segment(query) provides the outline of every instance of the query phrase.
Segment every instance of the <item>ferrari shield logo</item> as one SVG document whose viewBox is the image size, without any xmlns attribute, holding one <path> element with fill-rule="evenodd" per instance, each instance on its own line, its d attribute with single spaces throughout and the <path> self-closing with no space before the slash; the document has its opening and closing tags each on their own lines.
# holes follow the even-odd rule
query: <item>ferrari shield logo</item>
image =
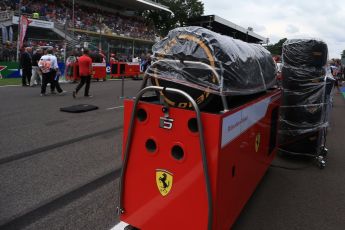
<svg viewBox="0 0 345 230">
<path fill-rule="evenodd" d="M 159 191 L 162 196 L 166 196 L 171 190 L 173 182 L 173 174 L 169 172 L 166 170 L 161 169 L 157 169 L 156 172 L 156 184 Z"/>
</svg>

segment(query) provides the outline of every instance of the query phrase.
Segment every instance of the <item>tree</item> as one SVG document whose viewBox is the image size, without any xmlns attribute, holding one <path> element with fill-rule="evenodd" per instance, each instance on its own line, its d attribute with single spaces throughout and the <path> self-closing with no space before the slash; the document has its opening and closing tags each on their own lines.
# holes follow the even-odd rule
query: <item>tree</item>
<svg viewBox="0 0 345 230">
<path fill-rule="evenodd" d="M 201 1 L 197 0 L 161 0 L 160 3 L 164 5 L 169 7 L 169 9 L 175 14 L 173 15 L 164 11 L 147 11 L 142 14 L 150 23 L 150 21 L 154 23 L 156 28 L 157 33 L 162 36 L 166 36 L 169 31 L 174 28 L 182 26 L 186 26 L 188 21 L 189 20 L 195 17 L 201 16 L 204 12 L 204 5 Z"/>
<path fill-rule="evenodd" d="M 282 47 L 283 43 L 288 39 L 286 38 L 284 38 L 280 40 L 275 44 L 271 44 L 267 46 L 267 48 L 271 53 L 273 55 L 281 55 L 282 53 Z"/>
</svg>

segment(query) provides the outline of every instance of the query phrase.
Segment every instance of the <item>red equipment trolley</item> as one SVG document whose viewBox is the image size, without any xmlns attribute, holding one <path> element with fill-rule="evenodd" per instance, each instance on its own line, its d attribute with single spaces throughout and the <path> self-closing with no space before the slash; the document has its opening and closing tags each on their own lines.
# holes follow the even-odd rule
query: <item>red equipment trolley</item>
<svg viewBox="0 0 345 230">
<path fill-rule="evenodd" d="M 99 79 L 103 79 L 104 82 L 106 79 L 106 64 L 105 62 L 103 63 L 92 63 L 93 73 L 93 79 L 96 79 L 98 81 Z"/>
<path fill-rule="evenodd" d="M 141 74 L 140 69 L 140 65 L 139 63 L 123 62 L 119 62 L 115 61 L 110 63 L 111 69 L 111 78 L 129 77 L 138 78 L 139 75 Z"/>
<path fill-rule="evenodd" d="M 141 90 L 135 99 L 125 100 L 124 118 L 123 165 L 121 175 L 119 205 L 118 210 L 121 220 L 136 228 L 145 230 L 208 229 L 229 229 L 238 216 L 268 168 L 276 153 L 276 140 L 278 113 L 281 95 L 280 89 L 272 89 L 240 105 L 231 107 L 226 111 L 215 113 L 200 112 L 198 106 L 191 96 L 181 90 L 156 86 L 149 86 Z M 164 91 L 177 94 L 188 99 L 193 106 L 193 110 L 170 107 L 153 97 L 142 97 L 147 91 Z"/>
</svg>

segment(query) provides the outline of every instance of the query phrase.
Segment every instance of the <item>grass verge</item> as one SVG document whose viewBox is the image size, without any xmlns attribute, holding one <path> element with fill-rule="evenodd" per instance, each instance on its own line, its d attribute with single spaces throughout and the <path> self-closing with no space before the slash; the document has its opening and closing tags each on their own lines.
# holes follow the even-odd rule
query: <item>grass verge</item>
<svg viewBox="0 0 345 230">
<path fill-rule="evenodd" d="M 21 85 L 21 78 L 4 78 L 0 79 L 0 86 L 11 85 Z"/>
</svg>

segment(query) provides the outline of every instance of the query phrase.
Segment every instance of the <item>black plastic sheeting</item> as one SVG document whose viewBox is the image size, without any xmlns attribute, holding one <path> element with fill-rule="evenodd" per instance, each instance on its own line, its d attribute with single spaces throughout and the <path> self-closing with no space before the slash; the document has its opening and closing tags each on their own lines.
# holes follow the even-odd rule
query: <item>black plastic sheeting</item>
<svg viewBox="0 0 345 230">
<path fill-rule="evenodd" d="M 334 83 L 334 79 L 326 65 L 327 63 L 327 46 L 323 41 L 312 39 L 295 39 L 287 40 L 283 45 L 283 58 L 282 79 L 283 93 L 279 119 L 279 135 L 278 139 L 282 149 L 286 152 L 290 152 L 306 154 L 318 154 L 318 151 L 325 140 L 325 129 L 328 125 L 328 116 L 331 106 L 331 93 Z"/>
<path fill-rule="evenodd" d="M 282 49 L 283 62 L 289 65 L 296 66 L 304 66 L 302 65 L 313 67 L 322 67 L 327 64 L 328 52 L 327 44 L 320 40 L 312 39 L 291 39 L 284 42 Z"/>
<path fill-rule="evenodd" d="M 282 84 L 283 88 L 292 90 L 303 89 L 306 87 L 310 86 L 311 87 L 320 85 L 324 80 L 325 73 L 325 69 L 323 68 L 312 68 L 314 67 L 304 68 L 291 66 L 284 64 L 282 68 L 282 74 L 284 77 Z"/>
<path fill-rule="evenodd" d="M 159 81 L 168 81 L 215 94 L 222 95 L 249 95 L 264 91 L 273 86 L 276 82 L 275 75 L 276 67 L 271 55 L 265 48 L 258 44 L 251 44 L 219 34 L 204 28 L 195 26 L 177 28 L 169 32 L 168 36 L 157 43 L 153 47 L 153 63 L 146 73 L 152 78 L 155 79 L 154 84 L 159 84 Z"/>
</svg>

